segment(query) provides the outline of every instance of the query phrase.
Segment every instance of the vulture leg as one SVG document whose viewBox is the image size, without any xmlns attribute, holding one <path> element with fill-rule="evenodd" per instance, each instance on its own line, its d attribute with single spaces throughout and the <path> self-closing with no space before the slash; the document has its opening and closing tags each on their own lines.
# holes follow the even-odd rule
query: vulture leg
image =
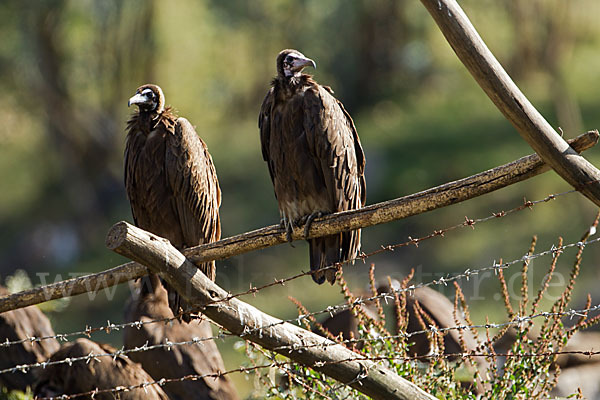
<svg viewBox="0 0 600 400">
<path fill-rule="evenodd" d="M 304 238 L 308 240 L 308 236 L 310 228 L 310 227 L 315 218 L 319 218 L 323 216 L 322 212 L 318 211 L 306 216 L 301 219 L 305 221 L 304 234 Z"/>
</svg>

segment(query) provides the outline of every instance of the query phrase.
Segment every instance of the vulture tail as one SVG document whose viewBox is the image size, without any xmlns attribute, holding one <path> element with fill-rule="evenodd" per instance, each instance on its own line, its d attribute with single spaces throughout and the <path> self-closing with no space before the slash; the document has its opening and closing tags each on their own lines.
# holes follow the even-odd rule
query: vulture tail
<svg viewBox="0 0 600 400">
<path fill-rule="evenodd" d="M 166 281 L 161 279 L 163 285 L 167 291 L 168 297 L 168 303 L 171 310 L 174 316 L 176 316 L 182 312 L 180 319 L 187 323 L 191 322 L 191 317 L 189 313 L 184 313 L 190 309 L 189 305 L 179 294 L 175 289 L 170 287 L 170 286 Z"/>
<path fill-rule="evenodd" d="M 333 266 L 339 262 L 344 262 L 356 258 L 360 248 L 360 239 L 361 233 L 360 229 L 340 234 L 313 239 L 309 240 L 310 263 L 313 279 L 316 283 L 321 284 L 326 280 L 333 285 L 336 279 L 336 269 L 330 268 L 323 270 L 323 268 Z"/>
<path fill-rule="evenodd" d="M 326 279 L 332 285 L 335 281 L 336 268 L 321 269 L 326 267 L 330 267 L 341 261 L 340 258 L 340 235 L 338 234 L 309 240 L 310 263 L 313 279 L 316 283 L 321 284 L 325 282 Z"/>
</svg>

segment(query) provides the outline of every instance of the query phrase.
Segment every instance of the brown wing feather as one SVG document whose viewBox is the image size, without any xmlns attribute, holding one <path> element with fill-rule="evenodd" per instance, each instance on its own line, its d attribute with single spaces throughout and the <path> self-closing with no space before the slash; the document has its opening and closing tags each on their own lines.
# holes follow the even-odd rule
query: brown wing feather
<svg viewBox="0 0 600 400">
<path fill-rule="evenodd" d="M 332 201 L 331 206 L 333 212 L 348 210 L 364 205 L 364 173 L 365 157 L 352 120 L 339 101 L 332 96 L 326 89 L 317 85 L 314 89 L 306 91 L 304 97 L 305 120 L 304 127 L 309 143 L 313 142 L 314 154 L 319 161 L 325 182 Z"/>
<path fill-rule="evenodd" d="M 136 176 L 135 172 L 138 158 L 141 153 L 146 140 L 144 136 L 138 129 L 137 124 L 138 115 L 134 113 L 134 115 L 128 124 L 128 132 L 124 155 L 124 180 L 125 186 L 130 203 L 131 210 L 135 225 L 139 226 L 138 218 L 136 216 L 136 212 L 139 208 L 138 201 L 137 188 L 135 176 Z"/>
<path fill-rule="evenodd" d="M 205 146 L 189 122 L 182 118 L 177 119 L 168 107 L 156 121 L 137 113 L 131 119 L 128 124 L 128 133 L 125 154 L 125 185 L 130 202 L 135 225 L 166 238 L 178 249 L 218 240 L 220 236 L 220 224 L 218 210 L 221 200 L 220 190 L 212 160 Z M 188 307 L 182 302 L 176 292 L 169 288 L 165 283 L 169 296 L 169 302 L 174 314 L 178 314 L 181 306 L 184 310 Z M 197 265 L 210 279 L 215 279 L 215 262 L 210 262 Z M 187 323 L 190 316 L 183 317 Z"/>
<path fill-rule="evenodd" d="M 263 159 L 267 162 L 271 179 L 273 182 L 275 178 L 274 171 L 270 157 L 269 149 L 270 147 L 271 114 L 274 100 L 274 90 L 272 87 L 268 92 L 263 101 L 259 115 L 258 125 L 260 132 L 261 146 Z"/>
<path fill-rule="evenodd" d="M 339 101 L 332 96 L 329 90 L 316 84 L 304 93 L 304 127 L 309 145 L 320 165 L 330 202 L 330 213 L 360 208 L 365 204 L 366 194 L 366 184 L 364 176 L 365 157 L 353 121 Z M 360 247 L 360 229 L 337 235 L 311 240 L 311 269 L 316 269 L 355 257 Z M 324 275 L 331 284 L 335 281 L 335 271 L 327 270 Z M 323 281 L 323 273 L 313 275 L 317 282 Z"/>
<path fill-rule="evenodd" d="M 193 126 L 184 118 L 179 118 L 176 123 L 173 135 L 168 138 L 165 162 L 165 169 L 168 184 L 173 193 L 173 202 L 183 234 L 184 242 L 184 247 L 188 247 L 219 240 L 221 235 L 220 219 L 218 210 L 221 203 L 221 193 L 214 165 L 211 157 L 204 142 L 198 136 Z M 215 280 L 215 261 L 207 263 L 203 263 L 197 266 L 211 279 Z"/>
<path fill-rule="evenodd" d="M 173 191 L 166 185 L 165 166 L 166 148 L 167 138 L 172 135 L 175 118 L 166 110 L 156 124 L 151 129 L 148 121 L 136 114 L 129 122 L 127 141 L 125 152 L 125 184 L 135 224 L 140 227 L 170 240 L 174 246 L 181 248 L 185 241 L 176 216 L 176 211 L 171 203 L 173 199 Z"/>
</svg>

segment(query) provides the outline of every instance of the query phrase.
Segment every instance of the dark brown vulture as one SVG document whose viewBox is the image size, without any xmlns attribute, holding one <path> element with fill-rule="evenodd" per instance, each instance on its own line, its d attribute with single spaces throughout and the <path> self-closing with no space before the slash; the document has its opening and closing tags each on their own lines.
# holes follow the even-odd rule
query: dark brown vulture
<svg viewBox="0 0 600 400">
<path fill-rule="evenodd" d="M 421 287 L 406 295 L 406 309 L 408 316 L 408 321 L 405 333 L 413 333 L 425 330 L 419 321 L 419 315 L 428 326 L 428 320 L 418 313 L 419 308 L 415 307 L 417 303 L 422 313 L 426 314 L 435 324 L 436 328 L 441 329 L 455 327 L 456 323 L 453 316 L 454 305 L 448 298 L 439 292 L 428 287 Z M 351 336 L 358 340 L 355 345 L 359 350 L 364 345 L 358 330 L 358 321 L 351 310 L 344 310 L 324 320 L 321 324 L 336 337 L 341 333 L 344 340 L 348 340 Z M 427 334 L 421 333 L 410 336 L 406 341 L 411 344 L 408 350 L 409 355 L 416 356 L 424 356 L 437 351 L 433 346 Z M 460 335 L 458 329 L 450 329 L 443 333 L 444 354 L 454 354 L 463 352 Z M 463 340 L 466 350 L 472 352 L 477 349 L 478 342 L 469 329 L 462 330 Z M 367 301 L 361 305 L 367 316 L 377 321 L 379 318 L 375 303 Z M 489 364 L 481 357 L 475 357 L 478 370 L 482 373 L 486 372 Z M 377 290 L 379 294 L 392 292 L 388 282 L 378 285 Z M 393 280 L 392 284 L 395 290 L 400 288 L 400 283 Z M 478 383 L 474 389 L 478 392 L 483 391 L 483 386 Z M 459 315 L 459 325 L 467 325 L 464 319 Z M 369 293 L 364 293 L 363 298 L 368 298 L 373 296 Z M 451 361 L 456 357 L 449 357 Z M 394 320 L 394 328 L 397 322 Z"/>
<path fill-rule="evenodd" d="M 422 311 L 434 322 L 436 327 L 441 329 L 453 327 L 457 325 L 453 316 L 454 308 L 454 304 L 445 296 L 441 293 L 435 290 L 425 286 L 408 293 L 406 297 L 406 305 L 409 317 L 407 328 L 407 332 L 416 332 L 424 330 L 417 316 L 417 310 L 415 306 L 417 303 Z M 478 344 L 476 339 L 470 330 L 466 329 L 460 331 L 457 329 L 451 329 L 443 333 L 444 341 L 444 353 L 449 354 L 462 353 L 461 340 L 460 335 L 462 334 L 467 351 L 474 351 Z M 432 349 L 426 334 L 422 333 L 410 337 L 409 341 L 415 344 L 409 348 L 413 354 L 420 355 L 428 354 Z M 458 317 L 460 325 L 468 325 L 462 317 L 459 310 Z M 429 323 L 427 319 L 423 317 L 423 322 L 429 327 Z"/>
<path fill-rule="evenodd" d="M 366 184 L 364 175 L 365 159 L 358 135 L 351 117 L 329 87 L 321 86 L 309 75 L 301 73 L 304 67 L 317 65 L 298 51 L 288 49 L 280 52 L 277 58 L 277 76 L 273 79 L 271 88 L 263 101 L 259 117 L 259 125 L 263 157 L 267 163 L 278 203 L 283 225 L 287 228 L 289 238 L 293 224 L 306 223 L 305 234 L 312 219 L 324 214 L 361 208 L 365 204 Z M 315 282 L 320 284 L 327 280 L 332 284 L 335 280 L 335 270 L 330 268 L 324 271 L 318 271 L 324 267 L 355 258 L 360 248 L 360 230 L 333 235 L 309 240 L 311 268 Z"/>
<path fill-rule="evenodd" d="M 342 334 L 343 340 L 359 340 L 361 336 L 359 332 L 359 321 L 350 308 L 339 312 L 325 319 L 321 324 L 323 328 L 335 336 Z M 380 320 L 377 310 L 373 304 L 368 303 L 362 305 L 362 310 L 367 317 L 376 321 Z M 349 348 L 355 347 L 360 350 L 365 344 L 361 341 L 347 343 Z M 314 329 L 315 333 L 321 334 L 320 330 Z"/>
<path fill-rule="evenodd" d="M 225 371 L 224 363 L 214 341 L 208 340 L 195 344 L 183 345 L 166 348 L 160 348 L 148 351 L 130 353 L 129 356 L 133 361 L 141 363 L 142 367 L 156 380 L 163 378 L 177 378 L 192 374 L 196 375 L 213 374 Z M 124 344 L 126 348 L 142 347 L 145 343 L 149 345 L 164 344 L 167 339 L 171 342 L 191 341 L 195 337 L 204 339 L 213 335 L 208 321 L 184 323 L 173 321 L 166 324 L 162 322 L 142 325 L 139 329 L 127 327 L 124 333 Z M 128 322 L 137 321 L 144 322 L 173 317 L 173 315 L 168 305 L 167 294 L 156 275 L 142 278 L 126 309 L 125 317 Z M 216 378 L 212 377 L 164 384 L 163 388 L 172 400 L 198 399 L 203 400 L 231 400 L 238 399 L 235 389 L 227 375 Z"/>
<path fill-rule="evenodd" d="M 437 328 L 447 328 L 456 326 L 453 316 L 454 304 L 442 294 L 428 287 L 421 287 L 406 295 L 406 308 L 408 316 L 407 333 L 418 332 L 424 330 L 419 321 L 415 304 L 418 303 L 422 312 L 426 313 L 436 325 Z M 323 321 L 322 325 L 331 333 L 336 336 L 342 333 L 344 339 L 349 339 L 351 333 L 354 338 L 359 339 L 358 322 L 351 310 L 344 310 Z M 426 334 L 416 334 L 409 337 L 408 342 L 413 343 L 408 351 L 413 355 L 427 355 L 431 350 L 431 344 Z M 444 333 L 444 353 L 462 353 L 458 330 L 453 329 Z M 477 341 L 469 330 L 463 330 L 463 340 L 468 350 L 473 351 L 477 346 Z M 376 320 L 379 319 L 375 305 L 369 301 L 362 305 L 366 315 Z M 390 292 L 389 283 L 384 283 L 378 286 L 378 294 Z M 465 321 L 459 316 L 460 323 L 466 325 Z M 372 295 L 365 293 L 362 297 L 367 298 Z M 425 318 L 424 323 L 429 325 Z"/>
<path fill-rule="evenodd" d="M 135 224 L 140 227 L 167 239 L 178 249 L 194 246 L 219 240 L 221 232 L 219 214 L 221 194 L 214 166 L 206 145 L 198 136 L 193 126 L 184 118 L 178 118 L 170 107 L 165 107 L 165 98 L 160 87 L 150 84 L 146 84 L 137 89 L 136 93 L 129 101 L 128 105 L 137 105 L 139 109 L 128 122 L 125 155 L 125 184 L 130 203 Z M 175 291 L 169 290 L 169 304 L 175 315 L 187 309 Z M 214 281 L 216 275 L 215 262 L 211 261 L 197 265 L 203 273 Z M 187 323 L 190 319 L 189 315 L 184 314 L 183 318 Z"/>
<path fill-rule="evenodd" d="M 140 385 L 145 382 L 154 382 L 153 378 L 144 371 L 141 366 L 124 356 L 90 358 L 92 361 L 82 360 L 52 365 L 40 370 L 39 379 L 34 392 L 37 397 L 52 397 L 90 392 L 96 389 L 111 389 L 121 385 L 125 387 Z M 92 354 L 105 354 L 114 353 L 117 349 L 105 344 L 99 344 L 84 338 L 80 338 L 73 342 L 65 344 L 51 357 L 50 361 L 57 361 L 69 358 L 83 357 Z M 77 398 L 88 399 L 111 400 L 117 399 L 126 400 L 168 400 L 168 397 L 159 385 L 150 385 L 143 388 L 139 388 L 128 391 L 100 393 L 93 395 L 82 396 Z"/>
<path fill-rule="evenodd" d="M 17 341 L 34 337 L 46 337 L 55 335 L 49 320 L 35 305 L 6 312 L 0 314 L 0 342 Z M 16 366 L 46 361 L 60 346 L 56 339 L 52 338 L 34 342 L 26 342 L 5 347 L 0 347 L 0 369 L 12 368 Z M 18 390 L 25 391 L 28 386 L 32 388 L 36 380 L 32 371 L 26 373 L 22 372 L 0 374 L 0 387 L 5 387 L 10 390 Z M 10 293 L 4 288 L 0 286 L 0 296 L 4 296 Z"/>
</svg>

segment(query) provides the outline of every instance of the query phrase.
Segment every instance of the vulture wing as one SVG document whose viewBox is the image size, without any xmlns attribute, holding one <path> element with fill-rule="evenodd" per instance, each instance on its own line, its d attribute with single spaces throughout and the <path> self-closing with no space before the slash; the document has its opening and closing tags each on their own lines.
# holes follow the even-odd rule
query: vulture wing
<svg viewBox="0 0 600 400">
<path fill-rule="evenodd" d="M 309 148 L 322 175 L 329 198 L 330 213 L 360 208 L 365 204 L 366 194 L 366 184 L 364 175 L 365 157 L 353 121 L 340 102 L 331 94 L 330 89 L 315 84 L 313 87 L 305 91 L 303 98 L 304 116 L 304 129 Z M 310 240 L 311 269 L 316 270 L 325 266 L 354 257 L 360 246 L 360 230 Z M 312 277 L 320 284 L 325 278 L 332 283 L 335 281 L 335 271 L 328 270 L 323 273 L 316 272 Z"/>
<path fill-rule="evenodd" d="M 172 135 L 174 122 L 173 116 L 162 118 L 156 126 L 151 128 L 151 132 L 145 132 L 144 121 L 140 120 L 140 116 L 136 113 L 128 123 L 128 132 L 124 158 L 125 186 L 130 203 L 135 225 L 169 239 L 175 247 L 180 247 L 183 241 L 179 221 L 175 221 L 171 203 L 172 191 L 165 183 L 165 163 L 166 143 L 165 138 Z"/>
<path fill-rule="evenodd" d="M 269 152 L 271 123 L 271 112 L 274 100 L 274 90 L 272 87 L 264 98 L 259 115 L 259 120 L 258 122 L 260 133 L 261 144 L 263 159 L 267 162 L 271 178 L 274 183 L 275 178 L 274 171 L 271 161 Z"/>
<path fill-rule="evenodd" d="M 137 195 L 136 174 L 136 167 L 139 157 L 142 153 L 145 142 L 143 135 L 131 133 L 127 137 L 127 141 L 124 156 L 124 180 L 125 186 L 130 203 L 131 210 L 135 225 L 140 227 L 139 218 L 136 211 L 140 208 L 140 200 Z M 135 127 L 135 125 L 130 121 L 128 131 L 132 132 Z M 149 179 L 154 181 L 155 179 Z"/>
<path fill-rule="evenodd" d="M 336 212 L 358 208 L 364 205 L 366 196 L 364 175 L 365 157 L 353 121 L 340 102 L 332 96 L 328 88 L 317 85 L 318 89 L 306 90 L 304 97 L 304 127 L 309 147 L 320 166 L 328 192 L 331 198 L 331 211 Z"/>
<path fill-rule="evenodd" d="M 212 159 L 205 144 L 198 136 L 193 126 L 184 118 L 178 118 L 175 125 L 174 134 L 169 136 L 165 159 L 165 167 L 167 182 L 173 193 L 172 205 L 178 217 L 185 243 L 183 247 L 188 247 L 219 240 L 221 235 L 219 208 L 221 201 L 221 194 L 215 169 Z M 202 271 L 211 279 L 215 280 L 215 271 L 214 262 L 199 264 Z"/>
</svg>

